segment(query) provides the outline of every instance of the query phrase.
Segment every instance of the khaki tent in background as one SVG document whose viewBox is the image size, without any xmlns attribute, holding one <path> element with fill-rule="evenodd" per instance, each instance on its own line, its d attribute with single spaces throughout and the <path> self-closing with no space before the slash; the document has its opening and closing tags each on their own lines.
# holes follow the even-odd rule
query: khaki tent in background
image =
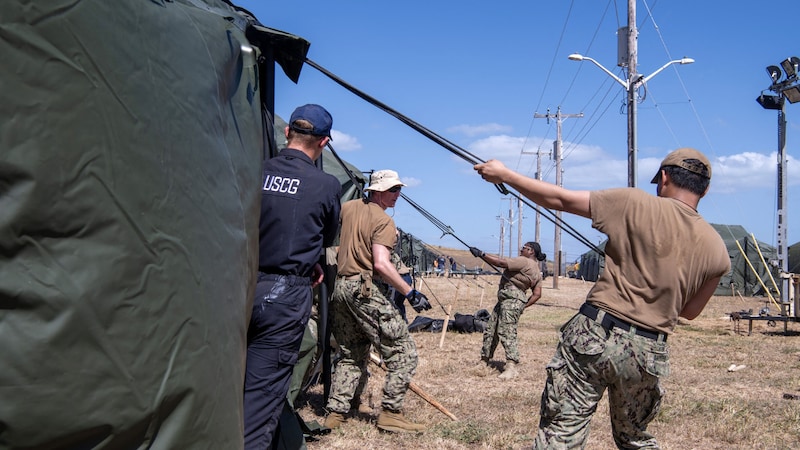
<svg viewBox="0 0 800 450">
<path fill-rule="evenodd" d="M 309 43 L 290 35 L 258 26 L 249 16 L 220 1 L 84 1 L 65 5 L 55 2 L 18 2 L 0 2 L 0 52 L 5 58 L 0 70 L 0 344 L 0 448 L 89 448 L 233 449 L 242 447 L 242 392 L 246 333 L 257 261 L 257 230 L 262 159 L 275 147 L 264 124 L 270 122 L 276 61 L 295 82 Z"/>
</svg>

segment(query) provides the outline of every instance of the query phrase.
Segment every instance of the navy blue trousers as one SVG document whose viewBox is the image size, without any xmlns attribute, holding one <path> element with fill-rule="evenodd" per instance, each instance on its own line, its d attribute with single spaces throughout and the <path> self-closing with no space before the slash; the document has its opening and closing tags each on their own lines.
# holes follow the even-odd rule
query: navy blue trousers
<svg viewBox="0 0 800 450">
<path fill-rule="evenodd" d="M 248 450 L 272 449 L 274 436 L 289 387 L 293 368 L 297 361 L 302 338 L 310 315 L 312 303 L 312 292 L 309 278 L 284 275 L 271 275 L 260 273 L 249 327 L 244 390 L 244 448 Z"/>
</svg>

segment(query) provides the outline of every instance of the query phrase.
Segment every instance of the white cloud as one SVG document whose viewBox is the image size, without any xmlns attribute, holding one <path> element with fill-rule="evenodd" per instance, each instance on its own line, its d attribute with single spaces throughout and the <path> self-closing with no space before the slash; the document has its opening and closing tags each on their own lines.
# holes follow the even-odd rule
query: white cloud
<svg viewBox="0 0 800 450">
<path fill-rule="evenodd" d="M 565 141 L 562 145 L 563 184 L 566 188 L 591 190 L 627 186 L 627 160 L 613 159 L 601 147 L 589 145 L 574 145 Z M 764 154 L 755 152 L 744 152 L 739 154 L 718 157 L 711 160 L 713 171 L 712 188 L 714 192 L 727 194 L 775 187 L 777 174 L 777 153 Z M 496 159 L 526 175 L 533 176 L 536 168 L 535 155 L 520 154 L 524 145 L 526 152 L 535 152 L 538 145 L 543 142 L 548 143 L 547 148 L 542 148 L 542 171 L 547 181 L 554 182 L 555 164 L 551 158 L 552 140 L 537 138 L 527 138 L 505 135 L 496 135 L 474 141 L 469 147 L 470 151 L 483 160 Z M 648 157 L 639 159 L 637 165 L 637 175 L 640 188 L 647 190 L 652 176 L 658 169 L 663 158 Z M 787 174 L 788 186 L 800 185 L 800 160 L 787 154 Z"/>
<path fill-rule="evenodd" d="M 471 137 L 495 133 L 507 133 L 512 131 L 512 127 L 498 124 L 496 123 L 486 123 L 488 124 L 474 125 L 466 125 L 466 124 L 454 126 L 447 129 L 448 132 L 455 133 L 459 133 Z"/>
<path fill-rule="evenodd" d="M 420 179 L 412 177 L 401 177 L 401 181 L 409 187 L 415 187 L 419 186 L 423 183 Z"/>
<path fill-rule="evenodd" d="M 777 180 L 777 153 L 773 152 L 769 155 L 752 152 L 745 152 L 739 154 L 719 157 L 712 162 L 712 188 L 719 192 L 730 193 L 748 190 L 755 188 L 772 188 L 776 186 Z M 800 161 L 787 155 L 787 176 L 789 185 L 794 185 L 800 183 Z"/>
<path fill-rule="evenodd" d="M 362 147 L 357 138 L 333 129 L 331 132 L 332 136 L 332 140 L 331 144 L 336 151 L 356 151 L 361 149 Z"/>
<path fill-rule="evenodd" d="M 470 151 L 484 160 L 497 159 L 502 161 L 507 164 L 516 164 L 522 149 L 526 142 L 524 138 L 505 135 L 495 135 L 473 142 L 469 147 Z"/>
</svg>

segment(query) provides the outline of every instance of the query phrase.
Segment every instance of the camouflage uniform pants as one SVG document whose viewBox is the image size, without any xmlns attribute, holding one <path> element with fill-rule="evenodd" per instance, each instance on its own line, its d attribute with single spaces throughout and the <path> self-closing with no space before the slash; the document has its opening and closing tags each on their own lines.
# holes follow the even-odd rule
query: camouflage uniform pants
<svg viewBox="0 0 800 450">
<path fill-rule="evenodd" d="M 501 343 L 505 351 L 506 360 L 514 361 L 518 363 L 520 359 L 517 340 L 517 325 L 527 300 L 524 292 L 516 288 L 507 288 L 498 291 L 498 300 L 494 308 L 488 324 L 483 336 L 483 344 L 480 356 L 484 359 L 491 359 L 499 342 Z"/>
<path fill-rule="evenodd" d="M 589 431 L 590 421 L 607 387 L 609 396 L 609 406 L 613 435 L 616 445 L 622 449 L 659 449 L 655 437 L 645 430 L 659 410 L 664 392 L 658 378 L 669 375 L 668 349 L 666 341 L 649 339 L 618 328 L 607 330 L 597 322 L 581 314 L 577 314 L 561 328 L 561 337 L 554 356 L 547 368 L 547 381 L 542 395 L 539 430 L 534 443 L 534 449 L 561 449 L 584 448 Z M 597 320 L 602 318 L 602 310 Z"/>
<path fill-rule="evenodd" d="M 377 349 L 387 368 L 387 372 L 383 389 L 382 408 L 401 412 L 405 395 L 417 366 L 417 354 L 416 347 L 398 310 L 381 294 L 373 282 L 369 297 L 361 297 L 361 281 L 340 278 L 336 280 L 331 305 L 331 330 L 340 348 L 340 358 L 336 363 L 332 377 L 332 385 L 327 407 L 329 411 L 343 414 L 348 412 L 362 374 L 362 369 L 369 360 L 370 344 Z"/>
</svg>

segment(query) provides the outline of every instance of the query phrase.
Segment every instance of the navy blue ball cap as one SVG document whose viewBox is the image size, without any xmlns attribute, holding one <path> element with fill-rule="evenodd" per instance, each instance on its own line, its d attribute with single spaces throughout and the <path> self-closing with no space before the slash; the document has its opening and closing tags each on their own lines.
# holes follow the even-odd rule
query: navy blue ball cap
<svg viewBox="0 0 800 450">
<path fill-rule="evenodd" d="M 313 104 L 306 104 L 295 109 L 290 118 L 290 127 L 295 131 L 304 134 L 309 134 L 317 136 L 324 136 L 331 137 L 332 118 L 329 112 L 319 105 Z M 298 120 L 304 120 L 309 122 L 314 127 L 310 130 L 305 128 L 296 127 L 295 122 Z"/>
</svg>

